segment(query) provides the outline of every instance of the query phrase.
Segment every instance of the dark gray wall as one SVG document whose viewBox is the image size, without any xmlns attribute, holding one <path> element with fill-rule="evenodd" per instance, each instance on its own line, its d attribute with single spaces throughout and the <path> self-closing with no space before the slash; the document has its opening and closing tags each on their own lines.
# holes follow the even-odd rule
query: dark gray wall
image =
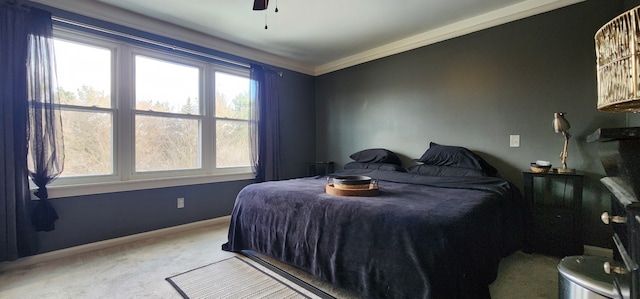
<svg viewBox="0 0 640 299">
<path fill-rule="evenodd" d="M 56 227 L 55 231 L 38 233 L 39 247 L 39 252 L 46 252 L 103 240 L 209 219 L 229 215 L 233 207 L 235 197 L 240 190 L 252 181 L 238 181 L 221 183 L 144 190 L 52 199 L 51 203 L 56 209 L 60 219 L 55 223 Z M 185 208 L 177 209 L 175 200 L 179 197 L 185 197 Z"/>
<path fill-rule="evenodd" d="M 231 213 L 237 193 L 246 185 L 252 183 L 252 180 L 174 187 L 52 199 L 52 203 L 61 218 L 55 223 L 56 227 L 55 231 L 38 233 L 39 251 L 41 253 L 118 237 L 224 216 Z M 280 116 L 283 174 L 284 178 L 300 177 L 306 174 L 304 162 L 315 160 L 315 140 L 314 86 L 313 77 L 290 71 L 283 71 L 283 76 L 279 79 L 280 97 Z M 182 210 L 175 207 L 177 197 L 185 197 L 185 206 Z"/>
<path fill-rule="evenodd" d="M 315 105 L 315 82 L 314 77 L 294 72 L 285 72 L 279 85 L 280 97 L 279 111 L 281 121 L 280 126 L 281 135 L 280 138 L 283 178 L 290 178 L 301 177 L 307 175 L 307 170 L 305 166 L 305 162 L 315 161 L 316 154 L 315 131 L 316 126 Z"/>
<path fill-rule="evenodd" d="M 587 174 L 583 207 L 585 244 L 611 248 L 611 231 L 599 221 L 600 212 L 609 208 L 609 195 L 597 180 L 605 174 L 597 156 L 597 145 L 585 143 L 585 137 L 599 127 L 625 126 L 626 115 L 600 112 L 596 108 L 596 86 L 594 34 L 600 27 L 623 11 L 624 1 L 590 0 L 578 4 L 364 64 L 318 77 L 316 87 L 318 159 L 336 161 L 339 167 L 348 161 L 351 153 L 370 147 L 384 147 L 403 155 L 406 166 L 411 163 L 410 159 L 419 157 L 428 147 L 430 141 L 444 144 L 464 146 L 477 152 L 498 168 L 502 176 L 522 187 L 522 171 L 533 161 L 540 159 L 551 161 L 557 168 L 564 138 L 553 131 L 551 124 L 554 112 L 565 111 L 571 126 L 572 137 L 569 147 L 568 165 Z M 521 147 L 509 148 L 509 134 L 521 135 Z"/>
<path fill-rule="evenodd" d="M 625 10 L 626 9 L 630 9 L 635 7 L 639 5 L 640 5 L 640 0 L 625 0 L 624 3 Z"/>
</svg>

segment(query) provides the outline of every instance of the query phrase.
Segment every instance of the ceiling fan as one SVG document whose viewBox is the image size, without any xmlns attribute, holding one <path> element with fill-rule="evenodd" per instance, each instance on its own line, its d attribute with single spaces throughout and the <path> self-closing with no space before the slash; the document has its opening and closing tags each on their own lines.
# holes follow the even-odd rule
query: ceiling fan
<svg viewBox="0 0 640 299">
<path fill-rule="evenodd" d="M 269 2 L 269 0 L 254 0 L 253 10 L 266 10 Z M 277 0 L 276 2 L 276 6 L 275 11 L 277 13 L 279 11 L 277 6 Z"/>
<path fill-rule="evenodd" d="M 255 11 L 265 10 L 265 29 L 268 29 L 267 22 L 266 17 L 267 19 L 266 11 L 269 1 L 270 0 L 254 0 L 253 9 Z M 276 1 L 276 5 L 275 12 L 277 13 L 279 11 L 277 5 L 277 0 Z"/>
<path fill-rule="evenodd" d="M 268 5 L 269 0 L 254 0 L 253 9 L 254 10 L 266 10 Z"/>
</svg>

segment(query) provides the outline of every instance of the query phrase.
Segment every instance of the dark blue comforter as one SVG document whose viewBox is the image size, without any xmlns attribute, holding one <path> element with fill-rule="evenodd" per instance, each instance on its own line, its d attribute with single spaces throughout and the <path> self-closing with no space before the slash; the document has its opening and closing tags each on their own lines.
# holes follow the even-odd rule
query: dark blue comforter
<svg viewBox="0 0 640 299">
<path fill-rule="evenodd" d="M 238 195 L 232 215 L 227 243 L 222 246 L 227 251 L 253 250 L 298 267 L 329 283 L 358 292 L 365 298 L 489 298 L 488 285 L 495 280 L 500 259 L 510 254 L 522 246 L 525 228 L 529 215 L 519 190 L 505 180 L 488 177 L 437 177 L 378 170 L 350 170 L 350 174 L 360 174 L 379 179 L 380 195 L 373 197 L 338 197 L 325 194 L 326 177 L 319 177 L 260 183 L 247 186 Z"/>
</svg>

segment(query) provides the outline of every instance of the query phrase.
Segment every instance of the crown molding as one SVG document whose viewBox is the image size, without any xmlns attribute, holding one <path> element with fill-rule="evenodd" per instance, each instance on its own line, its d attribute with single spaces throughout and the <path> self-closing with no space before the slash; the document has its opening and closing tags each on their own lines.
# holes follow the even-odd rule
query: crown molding
<svg viewBox="0 0 640 299">
<path fill-rule="evenodd" d="M 528 0 L 474 17 L 399 40 L 318 66 L 307 65 L 296 61 L 237 44 L 202 33 L 164 22 L 102 3 L 97 0 L 30 0 L 33 2 L 89 17 L 176 39 L 189 43 L 245 58 L 251 60 L 314 76 L 318 76 L 367 62 L 429 45 L 499 25 L 581 2 L 586 0 Z"/>
<path fill-rule="evenodd" d="M 325 74 L 381 58 L 404 52 L 467 34 L 503 24 L 584 1 L 586 0 L 527 0 L 516 4 L 448 25 L 444 26 L 393 42 L 343 58 L 315 67 L 314 76 Z"/>
<path fill-rule="evenodd" d="M 275 55 L 220 39 L 212 36 L 125 10 L 94 0 L 30 0 L 32 2 L 92 18 L 125 26 L 135 29 L 178 40 L 240 57 L 258 62 L 299 72 L 310 75 L 314 75 L 314 66 L 307 65 Z"/>
</svg>

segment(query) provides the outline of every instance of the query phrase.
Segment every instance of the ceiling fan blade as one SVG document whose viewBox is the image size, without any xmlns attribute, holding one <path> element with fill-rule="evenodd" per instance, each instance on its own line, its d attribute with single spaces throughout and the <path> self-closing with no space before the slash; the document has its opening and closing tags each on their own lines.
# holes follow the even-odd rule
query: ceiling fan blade
<svg viewBox="0 0 640 299">
<path fill-rule="evenodd" d="M 254 0 L 253 10 L 263 10 L 267 9 L 268 4 L 269 0 Z"/>
</svg>

